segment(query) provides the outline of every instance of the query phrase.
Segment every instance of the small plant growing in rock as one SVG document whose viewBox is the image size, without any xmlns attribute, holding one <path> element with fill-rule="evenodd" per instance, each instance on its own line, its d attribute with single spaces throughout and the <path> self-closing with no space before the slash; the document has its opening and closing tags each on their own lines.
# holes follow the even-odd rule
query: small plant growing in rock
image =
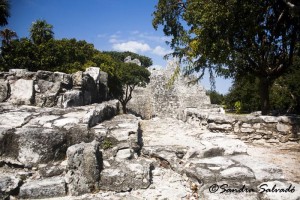
<svg viewBox="0 0 300 200">
<path fill-rule="evenodd" d="M 107 138 L 103 141 L 102 146 L 102 147 L 104 150 L 112 148 L 113 146 L 112 142 Z"/>
</svg>

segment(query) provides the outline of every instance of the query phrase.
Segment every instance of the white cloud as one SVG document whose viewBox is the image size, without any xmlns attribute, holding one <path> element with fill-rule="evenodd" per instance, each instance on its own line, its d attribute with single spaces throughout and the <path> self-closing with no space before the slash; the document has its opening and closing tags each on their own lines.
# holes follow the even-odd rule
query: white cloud
<svg viewBox="0 0 300 200">
<path fill-rule="evenodd" d="M 166 56 L 164 55 L 168 54 L 172 52 L 170 50 L 166 50 L 166 49 L 160 46 L 156 46 L 152 51 L 152 53 L 160 56 Z"/>
<path fill-rule="evenodd" d="M 135 41 L 127 41 L 129 42 L 117 43 L 113 44 L 112 48 L 115 50 L 120 51 L 130 51 L 135 53 L 140 52 L 144 52 L 149 51 L 151 50 L 150 46 L 146 43 L 139 42 Z"/>
<path fill-rule="evenodd" d="M 98 34 L 97 37 L 100 38 L 104 38 L 108 35 L 104 34 Z"/>
</svg>

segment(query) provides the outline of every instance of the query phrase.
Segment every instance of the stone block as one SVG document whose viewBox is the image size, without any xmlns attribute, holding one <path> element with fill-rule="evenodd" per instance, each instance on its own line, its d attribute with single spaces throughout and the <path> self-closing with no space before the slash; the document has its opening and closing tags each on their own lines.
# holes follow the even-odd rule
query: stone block
<svg viewBox="0 0 300 200">
<path fill-rule="evenodd" d="M 100 171 L 101 173 L 103 160 L 102 159 L 102 153 L 99 149 L 99 143 L 95 141 L 91 143 L 82 143 L 74 145 L 68 148 L 67 153 L 67 163 L 68 163 L 67 167 L 68 171 L 66 177 L 66 181 L 68 184 L 68 188 L 69 194 L 74 195 L 80 195 L 86 193 L 90 193 L 95 191 L 99 189 Z"/>
<path fill-rule="evenodd" d="M 0 80 L 0 102 L 2 102 L 6 100 L 9 96 L 8 97 L 9 93 L 9 86 L 7 82 L 5 80 L 1 79 Z"/>
<path fill-rule="evenodd" d="M 20 79 L 16 81 L 10 83 L 11 93 L 11 95 L 8 101 L 13 104 L 22 105 L 29 105 L 33 104 L 34 100 L 34 87 L 33 80 L 30 80 Z"/>
<path fill-rule="evenodd" d="M 43 179 L 41 180 L 30 181 L 21 186 L 19 194 L 20 199 L 39 199 L 46 198 L 61 197 L 66 195 L 66 188 L 64 179 L 60 177 L 56 177 L 54 178 Z"/>
</svg>

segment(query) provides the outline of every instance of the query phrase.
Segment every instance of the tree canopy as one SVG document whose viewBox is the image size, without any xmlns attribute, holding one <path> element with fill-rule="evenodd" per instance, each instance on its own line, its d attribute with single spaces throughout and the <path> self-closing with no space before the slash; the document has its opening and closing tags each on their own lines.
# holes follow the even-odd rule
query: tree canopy
<svg viewBox="0 0 300 200">
<path fill-rule="evenodd" d="M 142 87 L 144 87 L 149 83 L 150 79 L 150 72 L 145 68 L 132 63 L 122 63 L 117 67 L 115 75 L 112 77 L 110 85 L 113 87 L 113 94 L 120 102 L 122 106 L 123 112 L 123 113 L 127 113 L 127 109 L 126 107 L 127 103 L 131 100 L 133 91 L 137 86 Z"/>
<path fill-rule="evenodd" d="M 8 19 L 10 16 L 10 5 L 8 0 L 0 0 L 0 26 L 4 26 L 8 24 Z"/>
<path fill-rule="evenodd" d="M 46 20 L 35 20 L 37 21 L 33 22 L 30 28 L 30 36 L 32 40 L 35 44 L 39 44 L 44 43 L 54 38 L 53 26 L 52 25 L 47 23 Z"/>
<path fill-rule="evenodd" d="M 247 0 L 243 1 L 235 0 L 210 0 L 206 1 L 202 0 L 159 0 L 156 10 L 153 14 L 153 25 L 156 29 L 162 24 L 165 35 L 173 37 L 169 45 L 174 51 L 173 55 L 178 56 L 183 61 L 188 64 L 187 71 L 189 73 L 201 71 L 201 77 L 207 69 L 211 72 L 215 71 L 217 75 L 236 78 L 236 77 L 252 75 L 258 78 L 260 91 L 261 107 L 263 114 L 267 113 L 270 107 L 269 100 L 269 90 L 276 79 L 284 74 L 293 63 L 293 58 L 298 49 L 296 45 L 300 38 L 300 19 L 299 12 L 300 2 L 296 0 L 282 0 L 258 1 Z"/>
</svg>

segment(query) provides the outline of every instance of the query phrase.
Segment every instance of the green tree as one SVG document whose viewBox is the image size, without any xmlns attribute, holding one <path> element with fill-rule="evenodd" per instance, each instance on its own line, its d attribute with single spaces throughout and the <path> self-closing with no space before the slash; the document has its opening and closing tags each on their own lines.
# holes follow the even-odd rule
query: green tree
<svg viewBox="0 0 300 200">
<path fill-rule="evenodd" d="M 9 13 L 10 5 L 8 0 L 0 0 L 0 26 L 4 26 L 8 24 L 8 20 L 7 20 L 10 16 L 10 11 Z"/>
<path fill-rule="evenodd" d="M 227 109 L 232 110 L 236 110 L 236 112 L 241 112 L 246 113 L 257 111 L 260 107 L 258 91 L 259 91 L 259 80 L 256 78 L 252 76 L 242 76 L 244 77 L 239 77 L 235 79 L 230 89 L 228 94 L 226 94 L 225 98 L 225 102 Z M 237 102 L 241 102 L 239 104 L 240 110 L 238 111 L 236 109 L 236 104 Z"/>
<path fill-rule="evenodd" d="M 214 104 L 222 105 L 224 102 L 224 95 L 219 93 L 216 91 L 209 91 L 211 90 L 207 91 L 207 93 L 210 97 L 211 103 Z"/>
<path fill-rule="evenodd" d="M 146 69 L 135 64 L 129 63 L 120 63 L 117 68 L 115 76 L 111 79 L 113 82 L 114 87 L 113 90 L 113 94 L 120 102 L 122 106 L 123 114 L 127 113 L 127 103 L 131 100 L 132 96 L 132 92 L 137 86 L 144 87 L 145 87 L 148 82 L 149 84 L 150 78 L 150 72 Z"/>
<path fill-rule="evenodd" d="M 31 71 L 36 71 L 38 68 L 38 53 L 37 55 L 38 50 L 37 46 L 30 41 L 30 40 L 26 38 L 22 38 L 19 40 L 12 40 L 10 43 L 10 48 L 6 48 L 2 50 L 0 61 L 1 65 L 3 69 L 1 70 L 6 70 L 14 68 L 25 68 Z"/>
<path fill-rule="evenodd" d="M 206 68 L 211 72 L 215 71 L 218 75 L 229 76 L 241 76 L 250 74 L 258 78 L 262 113 L 267 114 L 270 107 L 269 93 L 272 85 L 276 79 L 284 74 L 292 64 L 294 55 L 297 50 L 296 44 L 300 37 L 300 20 L 299 12 L 300 2 L 296 0 L 272 0 L 266 1 L 262 0 L 258 1 L 246 0 L 242 1 L 236 0 L 210 0 L 206 1 L 202 0 L 159 0 L 156 10 L 153 14 L 153 25 L 156 29 L 162 24 L 165 35 L 173 37 L 169 45 L 174 51 L 173 55 L 177 56 L 188 63 L 187 72 L 200 71 L 203 77 Z"/>
<path fill-rule="evenodd" d="M 33 22 L 30 28 L 30 37 L 34 43 L 38 45 L 45 42 L 49 41 L 49 40 L 54 38 L 53 26 L 52 25 L 47 23 L 46 20 L 38 20 L 34 22 Z"/>
<path fill-rule="evenodd" d="M 6 28 L 6 29 L 0 31 L 0 36 L 2 39 L 2 47 L 6 47 L 10 45 L 10 41 L 11 42 L 13 38 L 17 38 L 17 36 L 16 32 L 15 32 L 11 30 Z"/>
</svg>

